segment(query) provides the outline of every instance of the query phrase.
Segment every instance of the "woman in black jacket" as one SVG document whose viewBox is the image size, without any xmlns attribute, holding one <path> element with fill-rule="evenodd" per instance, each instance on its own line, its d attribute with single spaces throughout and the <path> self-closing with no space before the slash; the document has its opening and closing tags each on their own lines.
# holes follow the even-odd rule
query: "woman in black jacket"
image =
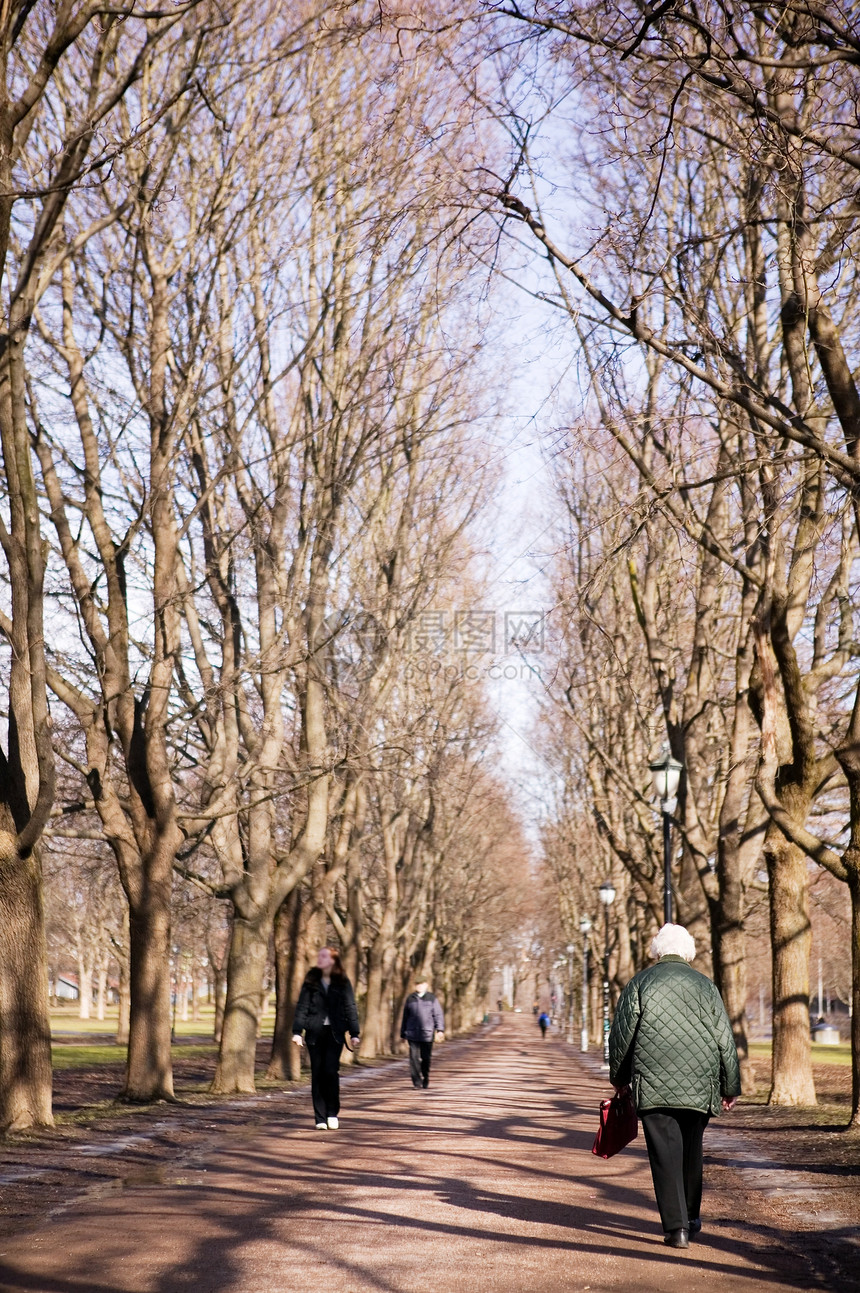
<svg viewBox="0 0 860 1293">
<path fill-rule="evenodd" d="M 318 1130 L 337 1129 L 340 1104 L 339 1091 L 339 1062 L 346 1034 L 350 1034 L 353 1047 L 359 1045 L 360 1033 L 358 1014 L 352 985 L 344 973 L 339 955 L 329 946 L 319 950 L 316 966 L 309 971 L 301 990 L 293 1021 L 293 1041 L 301 1047 L 303 1031 L 311 1064 L 311 1085 L 315 1124 Z"/>
</svg>

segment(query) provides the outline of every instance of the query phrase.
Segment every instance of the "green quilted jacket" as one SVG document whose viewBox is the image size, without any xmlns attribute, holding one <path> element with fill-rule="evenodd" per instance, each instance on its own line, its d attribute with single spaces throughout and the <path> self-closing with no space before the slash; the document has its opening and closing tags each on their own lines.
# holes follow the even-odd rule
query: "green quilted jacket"
<svg viewBox="0 0 860 1293">
<path fill-rule="evenodd" d="M 678 1108 L 718 1114 L 721 1110 L 721 1097 L 732 1098 L 740 1093 L 740 1077 L 737 1053 L 725 1008 L 715 985 L 680 957 L 669 955 L 635 976 L 622 991 L 610 1035 L 610 1079 L 614 1085 L 631 1084 L 637 1109 Z"/>
</svg>

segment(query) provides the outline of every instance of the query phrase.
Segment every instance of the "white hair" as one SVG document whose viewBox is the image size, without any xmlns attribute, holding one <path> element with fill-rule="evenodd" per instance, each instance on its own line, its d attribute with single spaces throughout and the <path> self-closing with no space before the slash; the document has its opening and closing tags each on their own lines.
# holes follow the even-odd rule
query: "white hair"
<svg viewBox="0 0 860 1293">
<path fill-rule="evenodd" d="M 650 954 L 655 960 L 667 955 L 676 955 L 682 957 L 685 961 L 690 962 L 694 960 L 696 952 L 694 940 L 685 927 L 675 924 L 664 924 L 653 939 L 650 946 Z"/>
</svg>

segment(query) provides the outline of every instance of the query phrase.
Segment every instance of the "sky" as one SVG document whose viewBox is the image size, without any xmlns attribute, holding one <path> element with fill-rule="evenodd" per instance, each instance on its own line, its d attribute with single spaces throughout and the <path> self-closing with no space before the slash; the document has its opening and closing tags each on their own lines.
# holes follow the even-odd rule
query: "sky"
<svg viewBox="0 0 860 1293">
<path fill-rule="evenodd" d="M 539 708 L 549 667 L 547 618 L 553 607 L 546 574 L 556 546 L 551 468 L 552 455 L 566 439 L 559 431 L 565 405 L 566 371 L 570 364 L 569 339 L 548 338 L 546 308 L 509 285 L 498 304 L 506 319 L 505 410 L 491 435 L 501 476 L 486 559 L 489 605 L 495 616 L 495 651 L 487 654 L 485 676 L 489 702 L 498 718 L 501 770 L 522 813 L 528 836 L 534 840 L 539 822 L 534 792 L 536 780 L 545 785 L 555 775 L 540 753 L 536 735 Z M 519 650 L 510 640 L 529 633 L 531 650 Z"/>
</svg>

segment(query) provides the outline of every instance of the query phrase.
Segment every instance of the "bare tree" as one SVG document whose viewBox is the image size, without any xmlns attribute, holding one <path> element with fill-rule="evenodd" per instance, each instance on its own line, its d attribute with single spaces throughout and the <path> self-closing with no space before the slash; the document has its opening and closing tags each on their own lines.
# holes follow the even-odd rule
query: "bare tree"
<svg viewBox="0 0 860 1293">
<path fill-rule="evenodd" d="M 243 171 L 253 226 L 212 297 L 208 326 L 212 335 L 211 401 L 188 425 L 183 613 L 190 647 L 181 691 L 195 725 L 196 807 L 187 806 L 186 830 L 215 849 L 224 877 L 216 891 L 234 904 L 227 997 L 216 1090 L 251 1090 L 263 971 L 275 915 L 314 868 L 326 847 L 337 796 L 334 767 L 359 758 L 360 736 L 337 748 L 337 715 L 351 704 L 338 690 L 339 608 L 351 604 L 347 564 L 366 527 L 372 543 L 376 519 L 398 503 L 401 480 L 416 474 L 423 441 L 458 419 L 456 377 L 475 347 L 457 357 L 440 328 L 440 292 L 458 290 L 436 205 L 426 199 L 425 183 L 444 196 L 440 153 L 418 146 L 445 105 L 442 93 L 420 67 L 403 68 L 395 39 L 387 34 L 356 43 L 322 42 L 300 62 L 289 88 L 289 120 L 300 127 L 300 147 L 282 132 L 287 99 L 269 94 L 270 148 L 261 154 L 258 135 L 250 139 Z M 408 508 L 399 512 L 402 534 L 376 555 L 377 573 L 393 579 L 410 523 Z M 356 779 L 348 771 L 343 782 L 343 836 L 358 805 Z M 387 634 L 391 606 L 381 606 L 380 631 Z M 328 902 L 322 878 L 317 912 Z"/>
<path fill-rule="evenodd" d="M 191 23 L 172 43 L 151 51 L 134 110 L 153 124 L 144 140 L 116 160 L 110 181 L 74 210 L 57 233 L 61 261 L 57 290 L 47 292 L 37 318 L 51 364 L 66 377 L 79 448 L 74 454 L 49 384 L 29 382 L 29 400 L 42 479 L 84 651 L 76 662 L 65 647 L 55 651 L 48 685 L 75 716 L 87 744 L 81 769 L 105 835 L 114 853 L 129 906 L 130 1025 L 125 1097 L 133 1101 L 171 1097 L 169 944 L 173 862 L 181 841 L 166 732 L 179 625 L 176 583 L 176 534 L 172 498 L 176 438 L 194 394 L 198 365 L 180 373 L 171 357 L 168 318 L 178 290 L 171 282 L 208 209 L 188 203 L 186 225 L 169 240 L 158 229 L 182 132 L 192 129 L 195 113 L 208 113 L 198 60 L 207 30 Z M 217 72 L 217 43 L 210 28 L 210 77 Z M 90 216 L 93 234 L 82 240 L 74 224 Z M 135 627 L 149 602 L 148 621 L 139 639 Z M 83 517 L 83 531 L 71 518 Z"/>
<path fill-rule="evenodd" d="M 856 101 L 856 41 L 844 17 L 803 4 L 773 13 L 766 6 L 744 5 L 729 19 L 721 5 L 675 6 L 658 20 L 640 5 L 555 6 L 509 11 L 519 32 L 533 34 L 517 52 L 522 57 L 538 56 L 536 88 L 551 95 L 574 69 L 582 103 L 601 130 L 581 135 L 587 180 L 579 193 L 612 211 L 586 249 L 573 234 L 549 234 L 550 219 L 536 214 L 536 193 L 524 201 L 508 182 L 499 189 L 502 207 L 526 225 L 548 254 L 560 307 L 577 318 L 602 356 L 591 373 L 607 391 L 603 420 L 672 525 L 680 526 L 743 584 L 741 695 L 748 694 L 752 717 L 762 720 L 764 680 L 778 670 L 773 723 L 782 729 L 778 800 L 797 826 L 833 771 L 832 753 L 807 724 L 791 715 L 791 678 L 798 679 L 797 644 L 813 628 L 815 579 L 827 589 L 814 667 L 800 670 L 813 696 L 850 666 L 850 632 L 829 636 L 841 613 L 838 589 L 848 568 L 834 556 L 829 517 L 844 508 L 838 492 L 856 490 L 856 389 L 850 366 L 857 340 L 842 288 L 857 272 L 848 236 L 857 219 L 850 195 L 856 158 L 841 122 Z M 806 863 L 781 831 L 767 831 L 773 927 L 775 1023 L 773 1101 L 790 1103 L 814 1100 L 808 1036 L 808 925 Z M 688 470 L 694 443 L 687 429 L 671 447 L 663 435 L 655 457 L 639 440 L 638 419 L 619 414 L 605 362 L 621 364 L 625 337 L 635 343 L 643 364 L 665 362 L 697 407 L 709 408 L 720 429 L 723 456 L 712 459 L 711 474 Z M 719 840 L 737 841 L 735 809 L 748 798 L 750 766 L 733 762 L 732 791 Z M 735 481 L 716 513 L 695 502 L 728 476 Z M 538 53 L 545 38 L 556 56 L 551 72 Z M 845 557 L 854 544 L 850 523 L 845 532 Z M 686 821 L 687 843 L 699 849 Z M 530 149 L 520 148 L 520 170 Z"/>
<path fill-rule="evenodd" d="M 27 395 L 27 343 L 34 311 L 69 251 L 61 227 L 71 195 L 98 184 L 116 159 L 145 135 L 153 119 L 133 123 L 120 106 L 145 74 L 159 46 L 192 48 L 203 39 L 203 28 L 191 33 L 196 0 L 174 6 L 169 14 L 151 13 L 134 0 L 106 11 L 97 1 L 38 7 L 23 0 L 4 7 L 0 37 L 3 88 L 0 92 L 0 260 L 8 289 L 3 308 L 0 404 L 0 438 L 8 503 L 0 533 L 9 579 L 9 613 L 1 623 L 10 650 L 8 747 L 0 763 L 4 881 L 0 941 L 0 1126 L 15 1128 L 50 1122 L 50 1042 L 47 1013 L 40 869 L 36 847 L 51 810 L 54 786 L 44 638 L 45 555 L 42 544 L 37 485 L 32 463 Z M 85 222 L 75 235 L 81 247 L 102 223 Z M 156 118 L 167 108 L 163 98 L 153 105 Z"/>
</svg>

